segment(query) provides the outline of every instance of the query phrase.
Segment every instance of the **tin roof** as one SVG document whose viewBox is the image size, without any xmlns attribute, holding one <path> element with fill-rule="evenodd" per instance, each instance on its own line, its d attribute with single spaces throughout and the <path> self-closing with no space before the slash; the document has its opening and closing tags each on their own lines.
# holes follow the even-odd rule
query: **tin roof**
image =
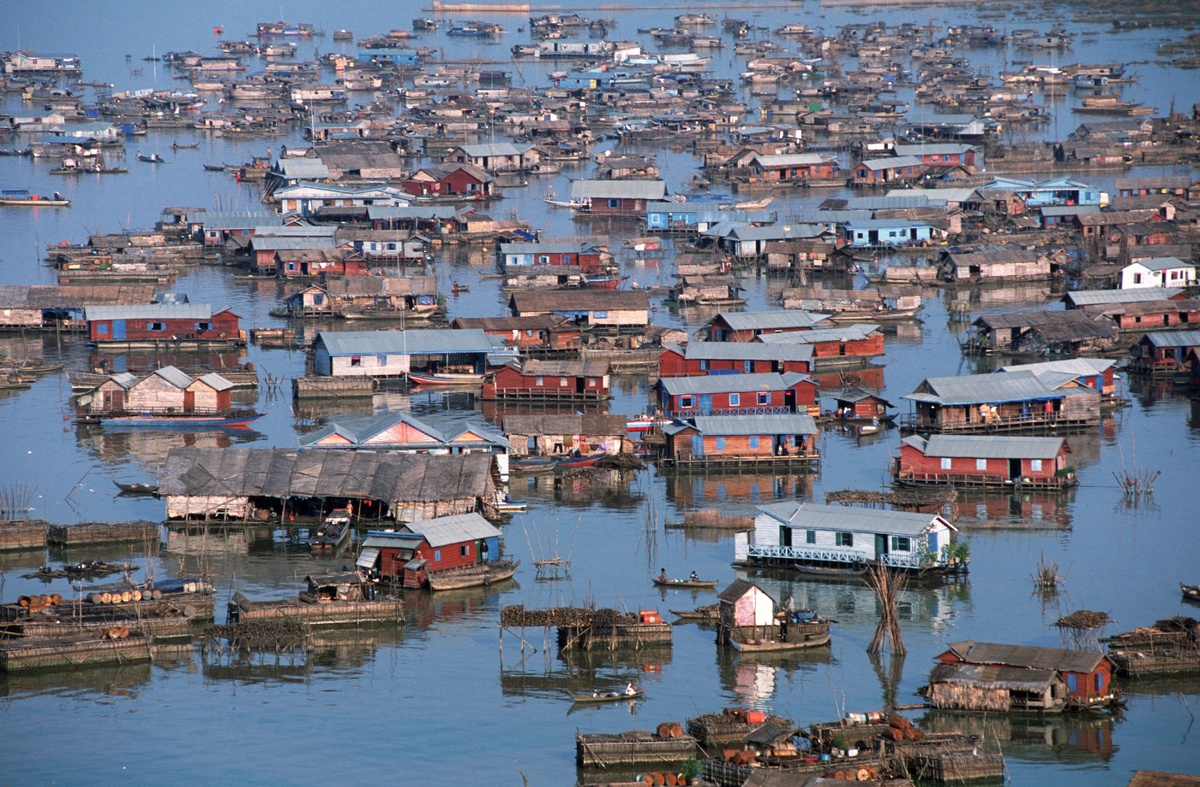
<svg viewBox="0 0 1200 787">
<path fill-rule="evenodd" d="M 1056 681 L 1056 673 L 1052 670 L 1034 669 L 973 664 L 938 664 L 931 670 L 930 683 L 947 683 L 955 685 L 976 686 L 1031 692 L 1040 692 Z"/>
<path fill-rule="evenodd" d="M 1151 332 L 1146 334 L 1141 341 L 1146 341 L 1157 347 L 1187 347 L 1200 346 L 1200 330 L 1190 330 L 1186 331 L 1173 331 Z"/>
<path fill-rule="evenodd" d="M 210 304 L 176 303 L 160 304 L 121 305 L 117 306 L 101 305 L 85 307 L 85 319 L 89 321 L 102 320 L 132 320 L 137 319 L 156 320 L 175 319 L 206 320 L 214 315 Z"/>
<path fill-rule="evenodd" d="M 1101 358 L 1082 358 L 1078 358 L 1023 364 L 1008 365 L 1000 367 L 995 371 L 1007 373 L 1025 371 L 1040 376 L 1047 372 L 1057 372 L 1079 377 L 1102 374 L 1115 364 L 1116 360 Z"/>
<path fill-rule="evenodd" d="M 797 310 L 777 310 L 757 312 L 721 312 L 716 318 L 723 320 L 733 331 L 756 330 L 776 330 L 788 328 L 800 329 L 812 327 L 830 316 L 826 314 L 818 314 Z"/>
<path fill-rule="evenodd" d="M 1196 268 L 1196 263 L 1183 261 L 1175 257 L 1172 256 L 1168 257 L 1160 257 L 1143 259 L 1133 263 L 1128 267 L 1135 265 L 1140 266 L 1148 270 L 1160 271 L 1173 269 Z"/>
<path fill-rule="evenodd" d="M 995 374 L 926 378 L 917 391 L 901 398 L 944 405 L 961 405 L 1054 399 L 1060 398 L 1065 394 L 1053 390 L 1032 373 L 1016 371 L 1002 374 Z M 928 388 L 927 393 L 920 388 Z"/>
<path fill-rule="evenodd" d="M 848 341 L 865 339 L 880 330 L 878 325 L 866 323 L 852 323 L 826 328 L 818 328 L 806 331 L 797 331 L 786 333 L 763 334 L 757 337 L 758 341 L 764 343 L 772 345 L 789 344 L 811 344 L 819 342 L 834 341 Z"/>
<path fill-rule="evenodd" d="M 320 343 L 331 356 L 370 354 L 396 354 L 413 355 L 490 353 L 494 351 L 492 342 L 485 332 L 479 329 L 422 329 L 416 330 L 350 331 L 321 331 L 314 341 L 314 346 Z"/>
<path fill-rule="evenodd" d="M 571 199 L 629 199 L 662 200 L 666 194 L 666 183 L 661 180 L 577 180 L 572 182 Z"/>
<path fill-rule="evenodd" d="M 1064 438 L 1046 437 L 1008 437 L 961 435 L 935 435 L 925 438 L 915 435 L 905 438 L 902 442 L 915 448 L 930 457 L 972 458 L 981 459 L 1054 459 L 1064 444 Z"/>
<path fill-rule="evenodd" d="M 841 505 L 829 505 L 792 501 L 757 506 L 763 515 L 770 517 L 794 528 L 849 532 L 884 533 L 915 536 L 927 532 L 934 524 L 942 524 L 954 531 L 953 525 L 936 515 L 863 508 Z"/>
<path fill-rule="evenodd" d="M 422 535 L 431 546 L 436 548 L 481 539 L 498 538 L 501 532 L 478 513 L 469 513 L 449 516 L 409 523 L 405 526 L 413 532 Z"/>
<path fill-rule="evenodd" d="M 782 374 L 772 372 L 768 373 L 738 374 L 661 378 L 660 383 L 670 396 L 682 394 L 707 394 L 728 392 L 777 391 L 791 387 L 801 381 L 813 382 L 805 375 L 795 372 L 790 372 Z"/>
<path fill-rule="evenodd" d="M 1084 290 L 1069 292 L 1063 297 L 1064 301 L 1078 307 L 1086 306 L 1169 299 L 1183 291 L 1177 288 L 1146 287 L 1123 290 Z"/>
<path fill-rule="evenodd" d="M 811 361 L 814 349 L 808 344 L 784 344 L 777 346 L 772 346 L 758 342 L 729 342 L 695 341 L 680 349 L 688 360 L 758 360 Z"/>
<path fill-rule="evenodd" d="M 553 414 L 516 414 L 504 415 L 503 426 L 506 435 L 563 435 L 624 436 L 627 430 L 626 416 L 596 413 Z"/>
<path fill-rule="evenodd" d="M 459 147 L 466 155 L 473 158 L 499 156 L 520 156 L 534 147 L 533 145 L 519 145 L 508 142 L 495 142 L 492 143 L 464 144 Z"/>
<path fill-rule="evenodd" d="M 1096 651 L 1091 651 L 993 643 L 977 643 L 971 639 L 949 644 L 949 651 L 966 663 L 1082 673 L 1090 673 L 1108 656 Z"/>
<path fill-rule="evenodd" d="M 818 430 L 815 421 L 810 415 L 802 413 L 788 413 L 790 414 L 756 415 L 697 416 L 692 419 L 697 430 L 703 434 L 715 436 L 771 435 L 794 435 L 817 434 Z"/>
</svg>

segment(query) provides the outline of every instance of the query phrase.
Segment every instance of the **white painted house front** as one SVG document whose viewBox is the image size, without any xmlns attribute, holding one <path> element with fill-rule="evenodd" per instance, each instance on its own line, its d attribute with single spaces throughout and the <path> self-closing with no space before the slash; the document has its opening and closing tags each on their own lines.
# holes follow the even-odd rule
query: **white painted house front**
<svg viewBox="0 0 1200 787">
<path fill-rule="evenodd" d="M 754 565 L 809 563 L 843 565 L 879 560 L 892 567 L 916 570 L 927 564 L 946 565 L 947 561 L 943 550 L 952 540 L 956 528 L 939 515 L 902 512 L 790 501 L 759 506 L 753 532 L 735 534 L 735 564 Z"/>
<path fill-rule="evenodd" d="M 1129 289 L 1159 287 L 1169 287 L 1173 288 L 1184 287 L 1197 282 L 1197 267 L 1195 263 L 1182 261 L 1175 257 L 1162 257 L 1137 261 L 1124 267 L 1121 272 L 1121 289 Z"/>
</svg>

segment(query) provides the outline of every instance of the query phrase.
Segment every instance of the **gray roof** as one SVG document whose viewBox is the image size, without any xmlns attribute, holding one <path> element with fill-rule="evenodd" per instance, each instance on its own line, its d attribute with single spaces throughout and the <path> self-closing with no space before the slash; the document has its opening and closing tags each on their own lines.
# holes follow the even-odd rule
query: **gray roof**
<svg viewBox="0 0 1200 787">
<path fill-rule="evenodd" d="M 539 243 L 499 243 L 499 254 L 577 254 L 591 247 L 590 243 L 581 241 L 577 242 Z"/>
<path fill-rule="evenodd" d="M 798 310 L 777 310 L 773 311 L 749 312 L 722 312 L 718 316 L 734 331 L 755 330 L 775 330 L 789 328 L 798 329 L 809 328 L 831 316 L 826 314 L 816 314 Z"/>
<path fill-rule="evenodd" d="M 787 154 L 765 155 L 761 154 L 754 157 L 763 167 L 815 166 L 827 163 L 836 163 L 836 158 L 827 154 L 807 153 L 805 154 Z"/>
<path fill-rule="evenodd" d="M 1123 290 L 1084 290 L 1068 292 L 1062 299 L 1076 306 L 1087 306 L 1169 299 L 1183 291 L 1177 288 L 1148 287 Z"/>
<path fill-rule="evenodd" d="M 494 349 L 491 340 L 482 329 L 422 329 L 416 330 L 351 331 L 321 331 L 313 342 L 322 344 L 330 356 L 340 356 L 364 354 L 399 354 L 414 355 L 468 353 L 490 353 Z"/>
<path fill-rule="evenodd" d="M 847 341 L 864 339 L 879 330 L 879 325 L 864 323 L 853 323 L 826 328 L 820 328 L 804 331 L 796 331 L 788 333 L 766 334 L 758 336 L 758 341 L 772 345 L 787 344 L 810 344 L 828 341 Z"/>
<path fill-rule="evenodd" d="M 409 523 L 405 526 L 413 532 L 422 535 L 431 546 L 436 548 L 448 545 L 481 539 L 499 537 L 500 531 L 479 514 L 472 513 L 449 516 Z"/>
<path fill-rule="evenodd" d="M 533 145 L 519 145 L 509 142 L 495 142 L 493 143 L 465 144 L 458 147 L 468 156 L 472 158 L 498 156 L 519 156 L 533 148 Z"/>
<path fill-rule="evenodd" d="M 257 234 L 249 241 L 256 251 L 292 251 L 331 250 L 337 248 L 337 243 L 332 235 L 322 237 L 309 235 L 299 236 L 261 235 Z"/>
<path fill-rule="evenodd" d="M 281 175 L 287 179 L 300 179 L 305 180 L 330 178 L 330 173 L 327 166 L 318 158 L 285 158 L 279 160 L 276 166 Z"/>
<path fill-rule="evenodd" d="M 508 414 L 503 417 L 503 427 L 506 435 L 555 435 L 624 436 L 627 431 L 626 417 L 622 415 L 595 413 L 581 413 L 565 414 L 545 413 L 543 414 Z"/>
<path fill-rule="evenodd" d="M 808 376 L 795 372 L 781 374 L 772 372 L 766 373 L 713 375 L 692 377 L 679 377 L 663 378 L 659 381 L 669 395 L 688 394 L 706 394 L 726 392 L 773 391 L 783 390 L 801 381 L 809 380 Z"/>
<path fill-rule="evenodd" d="M 1090 673 L 1107 655 L 1096 651 L 1091 651 L 992 643 L 978 643 L 970 640 L 950 644 L 949 649 L 966 663 L 1083 673 Z"/>
<path fill-rule="evenodd" d="M 1064 438 L 1048 437 L 1007 437 L 960 435 L 935 435 L 925 438 L 915 435 L 906 438 L 902 441 L 930 457 L 1021 459 L 1054 459 L 1064 443 Z"/>
<path fill-rule="evenodd" d="M 923 162 L 918 158 L 914 156 L 896 156 L 889 158 L 875 159 L 865 160 L 860 162 L 855 166 L 865 166 L 869 169 L 874 170 L 881 170 L 905 167 L 919 167 L 923 166 Z"/>
<path fill-rule="evenodd" d="M 1168 331 L 1147 333 L 1143 339 L 1158 347 L 1170 346 L 1177 347 L 1183 347 L 1200 346 L 1200 330 L 1190 330 L 1186 331 Z"/>
<path fill-rule="evenodd" d="M 814 419 L 809 414 L 795 413 L 791 414 L 757 415 L 697 416 L 692 419 L 697 430 L 704 434 L 720 436 L 747 435 L 786 435 L 817 434 L 818 430 Z"/>
<path fill-rule="evenodd" d="M 1196 263 L 1192 262 L 1186 262 L 1172 256 L 1173 257 L 1162 257 L 1143 259 L 1130 264 L 1133 265 L 1138 265 L 1150 270 L 1155 270 L 1159 271 L 1164 270 L 1196 267 Z"/>
<path fill-rule="evenodd" d="M 952 664 L 937 664 L 930 673 L 929 684 L 946 683 L 955 685 L 976 686 L 1030 692 L 1040 692 L 1056 681 L 1056 673 L 1052 670 L 1047 670 L 972 664 Z"/>
<path fill-rule="evenodd" d="M 272 211 L 238 211 L 234 212 L 207 212 L 197 215 L 192 221 L 203 225 L 206 230 L 240 229 L 282 224 L 283 217 Z"/>
<path fill-rule="evenodd" d="M 813 353 L 812 345 L 801 344 L 787 344 L 780 346 L 770 346 L 757 342 L 727 342 L 693 341 L 681 349 L 688 360 L 771 360 L 794 361 L 811 361 Z"/>
<path fill-rule="evenodd" d="M 1055 399 L 1061 398 L 1064 394 L 1050 388 L 1035 375 L 1029 372 L 1008 372 L 1010 373 L 947 377 L 926 378 L 916 392 L 902 398 L 911 400 L 946 405 L 968 405 L 972 404 Z M 928 388 L 929 392 L 923 392 L 920 388 Z"/>
<path fill-rule="evenodd" d="M 1023 371 L 1030 372 L 1039 376 L 1047 372 L 1059 372 L 1069 374 L 1075 377 L 1089 376 L 1102 374 L 1116 363 L 1116 360 L 1100 358 L 1081 358 L 1003 366 L 995 371 L 1008 373 Z"/>
<path fill-rule="evenodd" d="M 666 194 L 666 183 L 661 180 L 577 180 L 572 182 L 571 199 L 631 199 L 662 200 Z"/>
<path fill-rule="evenodd" d="M 964 153 L 974 149 L 970 145 L 959 143 L 921 143 L 919 144 L 896 144 L 893 149 L 898 156 L 943 155 Z"/>
<path fill-rule="evenodd" d="M 372 205 L 367 207 L 367 215 L 370 220 L 423 219 L 432 219 L 447 220 L 453 218 L 459 213 L 459 209 L 453 206 L 425 205 L 401 206 L 382 206 Z"/>
<path fill-rule="evenodd" d="M 152 320 L 175 319 L 187 319 L 206 320 L 214 314 L 211 304 L 169 303 L 167 304 L 151 304 L 110 306 L 106 305 L 85 307 L 85 319 L 89 321 L 98 320 L 122 320 L 143 319 Z"/>
<path fill-rule="evenodd" d="M 846 228 L 851 230 L 856 229 L 862 230 L 881 229 L 893 229 L 898 228 L 903 229 L 932 226 L 927 222 L 905 219 L 871 219 L 867 220 L 854 220 L 846 222 Z"/>
<path fill-rule="evenodd" d="M 863 508 L 840 505 L 824 505 L 804 502 L 789 501 L 758 506 L 760 512 L 794 528 L 849 532 L 884 533 L 915 536 L 924 533 L 934 524 L 943 524 L 951 529 L 956 529 L 939 516 L 935 515 Z"/>
<path fill-rule="evenodd" d="M 166 366 L 158 369 L 149 376 L 158 376 L 165 380 L 173 386 L 179 389 L 186 389 L 193 382 L 192 378 L 181 370 L 174 366 Z"/>
</svg>

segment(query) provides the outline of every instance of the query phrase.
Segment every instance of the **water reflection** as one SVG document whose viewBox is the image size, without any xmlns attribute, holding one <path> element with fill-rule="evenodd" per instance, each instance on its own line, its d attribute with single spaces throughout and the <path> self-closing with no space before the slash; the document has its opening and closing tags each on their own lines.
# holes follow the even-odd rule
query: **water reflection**
<svg viewBox="0 0 1200 787">
<path fill-rule="evenodd" d="M 718 675 L 721 686 L 737 698 L 739 703 L 754 708 L 767 708 L 781 683 L 793 683 L 807 675 L 816 675 L 820 665 L 837 665 L 830 645 L 790 652 L 739 653 L 730 648 L 718 647 L 714 644 L 717 654 Z"/>
<path fill-rule="evenodd" d="M 735 471 L 679 472 L 656 470 L 665 480 L 667 499 L 683 510 L 699 505 L 708 505 L 730 501 L 743 506 L 754 505 L 780 499 L 812 499 L 815 474 L 782 470 L 777 472 L 739 472 Z"/>
<path fill-rule="evenodd" d="M 977 529 L 1053 529 L 1070 530 L 1073 521 L 1071 513 L 1076 491 L 1072 488 L 1058 492 L 992 491 L 963 489 L 958 491 L 957 499 L 950 505 L 956 526 L 966 530 Z"/>
<path fill-rule="evenodd" d="M 202 448 L 225 448 L 253 443 L 263 438 L 262 434 L 252 429 L 215 428 L 211 429 L 162 430 L 132 426 L 124 430 L 106 425 L 76 424 L 75 431 L 77 444 L 92 457 L 107 464 L 116 465 L 126 464 L 131 456 L 149 466 L 163 466 L 170 450 L 179 447 Z"/>
<path fill-rule="evenodd" d="M 916 723 L 931 733 L 950 733 L 979 736 L 983 740 L 1000 742 L 1005 755 L 1032 762 L 1052 761 L 1074 764 L 1109 761 L 1118 749 L 1113 742 L 1113 733 L 1120 720 L 1112 717 L 1092 714 L 1066 714 L 1046 716 L 1018 715 L 986 715 L 929 711 Z"/>
<path fill-rule="evenodd" d="M 43 671 L 28 673 L 0 673 L 0 696 L 9 697 L 49 695 L 77 700 L 93 698 L 107 702 L 117 698 L 139 699 L 139 689 L 149 683 L 156 670 L 188 670 L 194 667 L 192 659 L 193 646 L 189 643 L 184 645 L 157 647 L 155 663 L 143 662 L 118 666 L 81 667 L 67 671 Z"/>
<path fill-rule="evenodd" d="M 502 693 L 507 697 L 540 698 L 569 700 L 568 695 L 581 692 L 622 690 L 630 681 L 641 686 L 655 682 L 665 667 L 672 663 L 671 648 L 623 649 L 606 652 L 572 650 L 555 653 L 555 633 L 548 629 L 526 629 L 519 633 L 527 642 L 524 660 L 513 654 L 513 637 L 506 636 L 500 679 Z M 539 650 L 531 653 L 530 645 Z"/>
<path fill-rule="evenodd" d="M 292 649 L 255 652 L 237 652 L 220 647 L 220 643 L 205 643 L 200 652 L 202 672 L 206 679 L 254 684 L 308 682 L 314 679 L 337 679 L 345 675 L 358 675 L 365 671 L 374 660 L 380 647 L 398 647 L 404 643 L 405 630 L 392 624 L 385 624 L 374 627 L 313 632 L 306 644 Z"/>
</svg>

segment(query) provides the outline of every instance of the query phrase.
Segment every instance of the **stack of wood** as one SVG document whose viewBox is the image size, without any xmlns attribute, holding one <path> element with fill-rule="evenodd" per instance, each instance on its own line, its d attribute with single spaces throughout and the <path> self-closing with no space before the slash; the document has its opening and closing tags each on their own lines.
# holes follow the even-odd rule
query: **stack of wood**
<svg viewBox="0 0 1200 787">
<path fill-rule="evenodd" d="M 101 639 L 110 640 L 117 640 L 127 638 L 131 631 L 125 626 L 114 626 L 102 629 L 101 634 Z"/>
<path fill-rule="evenodd" d="M 683 738 L 685 735 L 682 725 L 677 722 L 663 722 L 658 725 L 656 732 L 659 738 L 664 739 Z"/>
<path fill-rule="evenodd" d="M 757 752 L 750 750 L 727 749 L 722 752 L 724 761 L 740 766 L 750 765 L 757 759 Z"/>
<path fill-rule="evenodd" d="M 30 614 L 35 614 L 48 608 L 62 603 L 62 597 L 58 594 L 46 595 L 20 596 L 18 600 L 18 606 L 28 609 Z"/>
<path fill-rule="evenodd" d="M 924 731 L 913 726 L 906 718 L 892 715 L 888 720 L 888 727 L 883 731 L 882 736 L 887 739 L 894 741 L 919 741 L 925 738 Z"/>
</svg>

